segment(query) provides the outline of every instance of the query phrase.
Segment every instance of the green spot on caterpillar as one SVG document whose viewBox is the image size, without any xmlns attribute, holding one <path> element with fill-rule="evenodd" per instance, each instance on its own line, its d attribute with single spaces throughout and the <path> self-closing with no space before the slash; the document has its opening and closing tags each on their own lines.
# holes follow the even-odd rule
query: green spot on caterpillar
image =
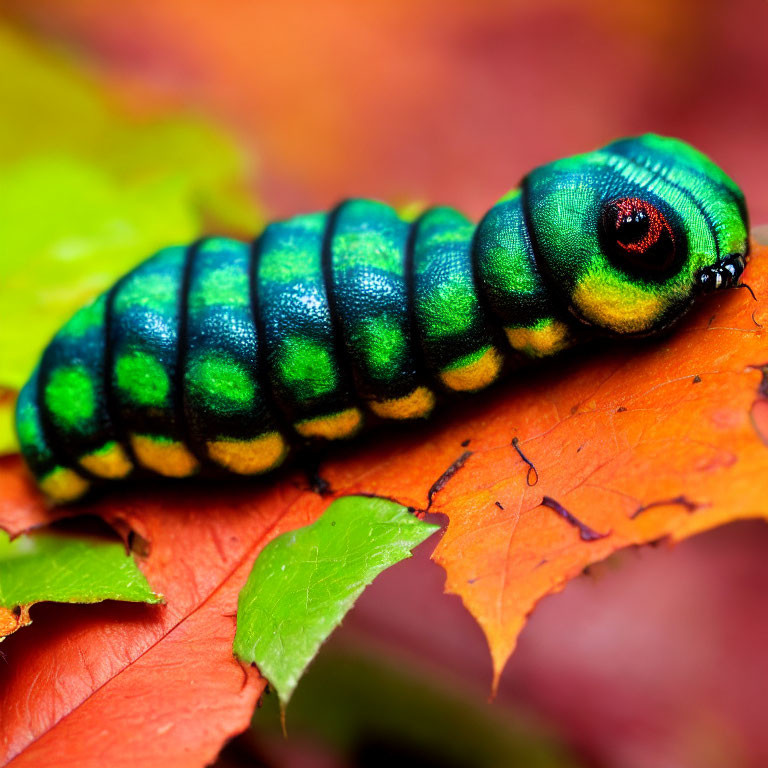
<svg viewBox="0 0 768 768">
<path fill-rule="evenodd" d="M 118 358 L 115 363 L 115 373 L 117 386 L 125 392 L 137 405 L 148 406 L 162 405 L 168 398 L 170 391 L 170 383 L 167 375 L 161 364 L 152 355 L 137 351 Z"/>
</svg>

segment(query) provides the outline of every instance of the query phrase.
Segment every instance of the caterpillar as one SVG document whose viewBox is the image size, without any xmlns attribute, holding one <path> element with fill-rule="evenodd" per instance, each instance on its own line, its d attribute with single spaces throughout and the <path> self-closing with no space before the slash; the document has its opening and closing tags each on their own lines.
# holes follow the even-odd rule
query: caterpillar
<svg viewBox="0 0 768 768">
<path fill-rule="evenodd" d="M 455 209 L 435 206 L 409 222 L 386 204 L 368 199 L 348 199 L 329 213 L 312 213 L 270 223 L 251 244 L 216 236 L 159 251 L 79 312 L 55 335 L 17 401 L 16 424 L 22 455 L 44 493 L 57 504 L 83 496 L 95 481 L 120 480 L 141 471 L 182 478 L 215 468 L 249 476 L 275 469 L 295 445 L 318 439 L 334 440 L 354 436 L 368 419 L 412 420 L 427 417 L 444 394 L 480 391 L 496 380 L 512 361 L 549 357 L 595 334 L 644 336 L 660 332 L 682 316 L 698 295 L 737 285 L 748 258 L 748 220 L 744 197 L 734 182 L 708 158 L 680 140 L 650 134 L 616 141 L 599 150 L 550 163 L 533 170 L 475 224 Z"/>
</svg>

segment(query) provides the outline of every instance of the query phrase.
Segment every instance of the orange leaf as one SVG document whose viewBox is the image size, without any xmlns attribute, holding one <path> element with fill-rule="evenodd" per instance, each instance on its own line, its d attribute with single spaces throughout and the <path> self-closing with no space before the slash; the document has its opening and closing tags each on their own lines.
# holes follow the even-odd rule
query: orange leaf
<svg viewBox="0 0 768 768">
<path fill-rule="evenodd" d="M 539 371 L 507 396 L 503 405 L 493 405 L 469 431 L 478 451 L 441 497 L 438 509 L 450 518 L 448 529 L 432 556 L 447 572 L 446 590 L 458 594 L 485 631 L 493 658 L 495 687 L 527 616 L 542 596 L 561 590 L 570 578 L 619 549 L 668 537 L 675 541 L 735 519 L 768 516 L 765 494 L 768 463 L 768 413 L 763 370 L 768 361 L 766 300 L 755 303 L 745 290 L 704 302 L 669 338 L 639 345 L 623 343 L 606 354 L 578 354 L 562 368 Z M 768 251 L 762 249 L 745 275 L 758 297 L 768 296 Z M 507 447 L 498 439 L 506 432 L 536 467 L 537 482 L 514 448 Z"/>
<path fill-rule="evenodd" d="M 201 764 L 211 759 L 228 735 L 244 728 L 263 683 L 237 666 L 231 654 L 236 596 L 258 551 L 276 534 L 313 521 L 335 496 L 365 491 L 449 515 L 448 529 L 433 556 L 446 569 L 448 590 L 458 594 L 486 632 L 497 679 L 527 615 L 541 596 L 558 590 L 586 566 L 621 548 L 669 536 L 676 540 L 733 519 L 767 514 L 761 495 L 768 458 L 762 436 L 768 436 L 768 403 L 761 392 L 762 367 L 768 360 L 766 302 L 754 303 L 746 290 L 706 299 L 667 339 L 579 350 L 565 360 L 525 371 L 485 396 L 449 407 L 437 421 L 419 430 L 380 431 L 338 452 L 320 470 L 333 492 L 325 496 L 309 491 L 300 473 L 277 475 L 262 482 L 180 486 L 111 494 L 85 510 L 131 526 L 151 547 L 143 568 L 153 588 L 167 596 L 166 607 L 63 607 L 54 613 L 62 619 L 49 634 L 24 629 L 5 643 L 9 663 L 0 667 L 1 756 L 19 755 L 17 765 L 51 762 L 63 748 L 82 765 L 133 761 L 132 744 L 152 744 L 144 765 Z M 27 485 L 17 464 L 1 463 L 0 504 L 3 524 L 17 531 L 46 518 L 39 496 Z M 768 249 L 757 250 L 745 277 L 760 298 L 768 293 Z M 533 474 L 518 449 L 536 465 Z M 98 720 L 99 731 L 84 727 Z"/>
</svg>

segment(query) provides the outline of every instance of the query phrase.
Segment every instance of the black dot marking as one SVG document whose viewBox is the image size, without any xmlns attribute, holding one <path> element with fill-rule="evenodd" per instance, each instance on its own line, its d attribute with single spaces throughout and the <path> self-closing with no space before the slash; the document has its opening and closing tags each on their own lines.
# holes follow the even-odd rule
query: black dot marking
<svg viewBox="0 0 768 768">
<path fill-rule="evenodd" d="M 451 464 L 448 468 L 435 482 L 430 488 L 428 492 L 428 509 L 431 505 L 434 497 L 463 466 L 472 454 L 472 451 L 465 451 L 458 459 Z"/>
<path fill-rule="evenodd" d="M 513 437 L 511 444 L 513 446 L 520 457 L 529 467 L 526 477 L 526 482 L 529 487 L 535 486 L 538 482 L 539 478 L 538 473 L 534 465 L 525 455 L 519 447 L 519 441 L 517 437 Z M 533 473 L 533 480 L 531 479 Z"/>
<path fill-rule="evenodd" d="M 675 505 L 684 507 L 688 513 L 692 513 L 696 511 L 700 505 L 688 499 L 685 496 L 681 495 L 670 499 L 660 500 L 638 507 L 631 515 L 629 519 L 635 519 L 641 514 L 650 509 L 657 507 Z"/>
<path fill-rule="evenodd" d="M 330 482 L 315 472 L 313 472 L 309 478 L 310 487 L 313 492 L 324 497 L 332 494 L 333 492 Z"/>
<path fill-rule="evenodd" d="M 560 503 L 548 496 L 544 496 L 540 504 L 553 510 L 570 524 L 578 529 L 580 537 L 584 542 L 592 542 L 607 537 L 611 532 L 601 533 L 596 531 L 578 519 L 573 514 L 563 507 Z"/>
<path fill-rule="evenodd" d="M 744 288 L 748 290 L 748 291 L 751 295 L 753 299 L 753 300 L 757 301 L 757 298 L 751 286 L 745 283 L 741 283 L 735 287 L 740 288 Z"/>
</svg>

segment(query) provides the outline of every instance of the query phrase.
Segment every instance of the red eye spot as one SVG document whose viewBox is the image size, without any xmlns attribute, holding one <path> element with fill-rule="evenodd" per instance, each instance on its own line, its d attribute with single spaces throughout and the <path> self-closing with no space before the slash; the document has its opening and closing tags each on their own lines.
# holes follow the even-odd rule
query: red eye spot
<svg viewBox="0 0 768 768">
<path fill-rule="evenodd" d="M 609 202 L 604 208 L 600 224 L 600 232 L 605 250 L 612 257 L 640 269 L 655 272 L 667 271 L 675 260 L 675 233 L 666 216 L 653 204 L 640 198 L 623 198 Z"/>
</svg>

